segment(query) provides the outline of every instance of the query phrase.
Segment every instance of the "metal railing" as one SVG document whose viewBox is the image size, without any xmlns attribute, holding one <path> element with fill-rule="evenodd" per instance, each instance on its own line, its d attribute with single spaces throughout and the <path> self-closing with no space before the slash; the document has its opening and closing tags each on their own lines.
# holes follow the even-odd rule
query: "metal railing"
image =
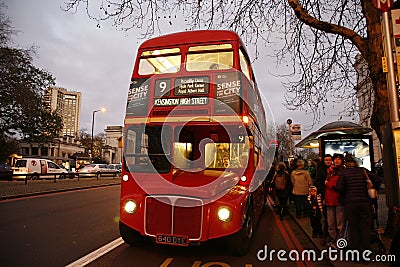
<svg viewBox="0 0 400 267">
<path fill-rule="evenodd" d="M 53 180 L 55 184 L 56 183 L 58 178 L 59 179 L 71 179 L 78 178 L 79 182 L 80 178 L 87 177 L 95 177 L 98 179 L 101 177 L 107 176 L 111 176 L 114 178 L 121 175 L 121 172 L 110 171 L 108 172 L 79 172 L 57 173 L 50 173 L 44 174 L 34 173 L 20 174 L 16 173 L 11 175 L 11 180 L 21 180 L 23 179 L 25 184 L 27 184 L 28 180 L 34 181 L 43 179 L 44 180 Z"/>
</svg>

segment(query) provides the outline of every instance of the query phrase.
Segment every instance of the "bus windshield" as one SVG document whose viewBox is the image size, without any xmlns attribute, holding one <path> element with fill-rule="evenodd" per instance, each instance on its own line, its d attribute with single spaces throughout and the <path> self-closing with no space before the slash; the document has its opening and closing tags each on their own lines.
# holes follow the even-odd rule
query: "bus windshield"
<svg viewBox="0 0 400 267">
<path fill-rule="evenodd" d="M 125 157 L 126 163 L 130 171 L 137 172 L 151 172 L 166 173 L 171 170 L 171 164 L 175 169 L 190 170 L 207 169 L 246 168 L 248 164 L 250 151 L 248 137 L 238 134 L 235 138 L 239 141 L 230 142 L 213 142 L 209 136 L 205 143 L 201 142 L 196 143 L 197 137 L 195 134 L 197 128 L 185 127 L 176 127 L 174 130 L 175 140 L 172 144 L 172 130 L 171 126 L 144 126 L 135 125 L 128 128 L 126 135 Z M 222 134 L 219 138 L 223 138 Z"/>
</svg>

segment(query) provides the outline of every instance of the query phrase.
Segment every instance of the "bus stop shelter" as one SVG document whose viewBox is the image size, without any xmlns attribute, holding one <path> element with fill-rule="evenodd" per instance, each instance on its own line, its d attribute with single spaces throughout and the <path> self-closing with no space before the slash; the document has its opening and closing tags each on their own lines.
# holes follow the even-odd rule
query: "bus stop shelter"
<svg viewBox="0 0 400 267">
<path fill-rule="evenodd" d="M 364 127 L 352 122 L 346 121 L 336 121 L 327 124 L 309 135 L 296 144 L 295 147 L 302 148 L 309 148 L 318 149 L 320 157 L 326 154 L 330 154 L 339 153 L 344 154 L 349 153 L 353 155 L 359 163 L 359 165 L 371 170 L 373 165 L 373 149 L 372 136 L 367 134 L 371 132 L 371 128 Z"/>
</svg>

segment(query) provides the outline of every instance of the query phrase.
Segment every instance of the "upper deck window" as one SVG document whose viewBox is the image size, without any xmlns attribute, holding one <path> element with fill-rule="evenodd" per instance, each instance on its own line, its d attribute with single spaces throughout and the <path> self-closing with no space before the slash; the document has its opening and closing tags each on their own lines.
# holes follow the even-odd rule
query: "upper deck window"
<svg viewBox="0 0 400 267">
<path fill-rule="evenodd" d="M 186 63 L 186 69 L 189 71 L 214 70 L 215 69 L 229 69 L 233 67 L 233 52 L 231 44 L 212 44 L 214 45 L 193 46 L 188 49 L 188 53 Z"/>
<path fill-rule="evenodd" d="M 179 48 L 170 48 L 166 49 L 152 50 L 142 52 L 141 57 L 139 63 L 138 73 L 141 75 L 146 75 L 166 73 L 175 73 L 179 71 L 181 63 L 181 56 Z"/>
<path fill-rule="evenodd" d="M 240 57 L 240 63 L 241 69 L 242 71 L 249 80 L 250 81 L 251 81 L 250 70 L 249 65 L 250 65 L 242 51 L 240 49 L 239 53 Z"/>
</svg>

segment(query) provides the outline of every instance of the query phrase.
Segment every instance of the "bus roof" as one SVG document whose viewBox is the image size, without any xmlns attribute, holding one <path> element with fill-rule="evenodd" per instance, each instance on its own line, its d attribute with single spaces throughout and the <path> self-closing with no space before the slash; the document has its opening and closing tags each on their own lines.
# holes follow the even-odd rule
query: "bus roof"
<svg viewBox="0 0 400 267">
<path fill-rule="evenodd" d="M 192 44 L 211 43 L 209 42 L 232 41 L 239 42 L 243 46 L 244 46 L 239 36 L 235 32 L 227 30 L 198 30 L 196 31 L 191 31 L 179 32 L 161 36 L 150 39 L 141 44 L 140 49 L 146 49 L 158 47 L 167 47 L 173 45 Z"/>
</svg>

